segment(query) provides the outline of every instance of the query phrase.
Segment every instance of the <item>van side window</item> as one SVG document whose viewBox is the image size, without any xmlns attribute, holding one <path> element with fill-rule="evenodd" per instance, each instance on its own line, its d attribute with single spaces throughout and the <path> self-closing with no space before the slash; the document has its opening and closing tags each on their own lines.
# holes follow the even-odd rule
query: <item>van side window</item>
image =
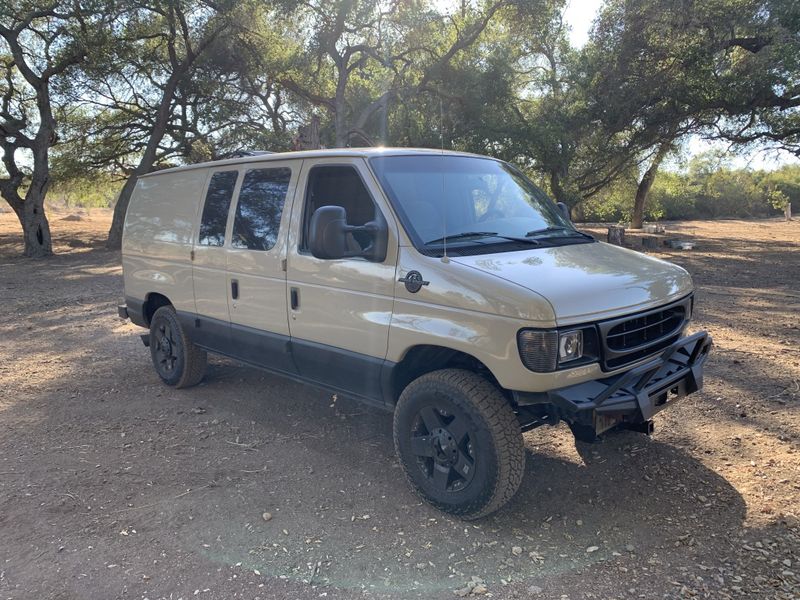
<svg viewBox="0 0 800 600">
<path fill-rule="evenodd" d="M 228 213 L 239 171 L 224 171 L 214 173 L 209 184 L 200 224 L 199 245 L 216 246 L 223 246 Z"/>
<path fill-rule="evenodd" d="M 240 189 L 231 242 L 232 247 L 253 250 L 269 250 L 275 245 L 292 171 L 288 168 L 271 168 L 269 169 L 253 169 L 246 172 Z"/>
<path fill-rule="evenodd" d="M 299 250 L 308 251 L 308 234 L 311 217 L 316 210 L 323 206 L 340 206 L 346 209 L 348 225 L 363 225 L 375 219 L 377 209 L 361 178 L 352 166 L 318 166 L 313 168 L 309 174 L 303 220 L 302 237 Z M 350 250 L 360 250 L 370 245 L 372 239 L 368 233 L 348 234 L 347 244 Z"/>
</svg>

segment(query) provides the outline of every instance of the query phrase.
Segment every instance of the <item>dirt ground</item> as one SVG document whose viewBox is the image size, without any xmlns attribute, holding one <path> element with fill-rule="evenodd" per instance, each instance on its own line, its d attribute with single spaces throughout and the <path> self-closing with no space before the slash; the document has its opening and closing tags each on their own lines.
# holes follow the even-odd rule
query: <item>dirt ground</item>
<svg viewBox="0 0 800 600">
<path fill-rule="evenodd" d="M 511 599 L 710 598 L 800 598 L 800 221 L 730 221 L 681 223 L 679 234 L 697 241 L 695 250 L 656 253 L 691 270 L 697 287 L 695 327 L 711 330 L 716 346 L 706 372 L 705 389 L 658 416 L 653 437 L 619 432 L 594 445 L 576 444 L 565 425 L 525 433 L 527 472 L 519 495 L 501 512 L 473 524 L 452 519 L 419 502 L 407 487 L 393 453 L 390 414 L 214 357 L 203 385 L 178 392 L 159 383 L 137 328 L 117 318 L 116 306 L 122 297 L 120 256 L 101 247 L 110 214 L 97 210 L 76 221 L 63 220 L 67 213 L 51 214 L 57 256 L 38 261 L 20 258 L 19 230 L 12 214 L 0 214 L 0 599 L 165 599 L 458 598 L 457 594 Z"/>
</svg>

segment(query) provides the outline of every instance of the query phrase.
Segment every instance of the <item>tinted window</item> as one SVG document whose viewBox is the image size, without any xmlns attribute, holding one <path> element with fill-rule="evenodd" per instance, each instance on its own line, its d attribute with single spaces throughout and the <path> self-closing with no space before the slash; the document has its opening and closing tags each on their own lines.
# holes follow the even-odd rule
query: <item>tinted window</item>
<svg viewBox="0 0 800 600">
<path fill-rule="evenodd" d="M 304 214 L 302 250 L 308 250 L 308 233 L 311 217 L 316 210 L 323 206 L 340 206 L 346 209 L 348 225 L 360 226 L 375 219 L 376 209 L 370 194 L 355 169 L 348 166 L 321 166 L 313 168 L 309 176 Z M 358 251 L 368 246 L 371 242 L 371 235 L 362 231 L 354 234 L 348 234 L 347 242 L 348 250 Z"/>
<path fill-rule="evenodd" d="M 208 189 L 200 225 L 199 244 L 211 246 L 224 246 L 225 231 L 228 213 L 238 174 L 237 170 L 213 173 Z"/>
<path fill-rule="evenodd" d="M 231 243 L 233 247 L 255 250 L 268 250 L 275 246 L 285 199 L 287 194 L 291 173 L 289 168 L 274 168 L 272 169 L 256 169 L 247 171 L 240 190 Z"/>
</svg>

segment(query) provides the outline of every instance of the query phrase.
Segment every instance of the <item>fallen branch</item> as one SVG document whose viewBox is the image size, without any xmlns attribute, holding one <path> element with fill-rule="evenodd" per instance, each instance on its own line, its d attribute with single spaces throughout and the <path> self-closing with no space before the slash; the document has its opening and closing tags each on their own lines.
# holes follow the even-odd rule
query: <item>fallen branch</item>
<svg viewBox="0 0 800 600">
<path fill-rule="evenodd" d="M 767 399 L 777 398 L 781 396 L 787 392 L 789 392 L 793 395 L 800 392 L 800 382 L 797 380 L 793 380 L 793 385 L 794 383 L 795 388 L 794 390 L 790 390 L 791 385 L 780 392 L 771 396 L 768 396 Z"/>
<path fill-rule="evenodd" d="M 153 507 L 172 500 L 178 499 L 187 495 L 192 492 L 212 487 L 212 484 L 208 484 L 198 488 L 190 489 L 172 498 L 168 498 L 148 504 L 112 511 L 107 514 L 117 514 L 125 512 Z"/>
<path fill-rule="evenodd" d="M 266 466 L 261 469 L 255 470 L 240 470 L 240 472 L 250 474 L 265 472 L 266 472 L 267 468 Z"/>
<path fill-rule="evenodd" d="M 255 442 L 248 444 L 247 444 L 225 440 L 225 442 L 231 445 L 237 446 L 249 450 L 254 450 L 256 445 L 260 442 Z"/>
</svg>

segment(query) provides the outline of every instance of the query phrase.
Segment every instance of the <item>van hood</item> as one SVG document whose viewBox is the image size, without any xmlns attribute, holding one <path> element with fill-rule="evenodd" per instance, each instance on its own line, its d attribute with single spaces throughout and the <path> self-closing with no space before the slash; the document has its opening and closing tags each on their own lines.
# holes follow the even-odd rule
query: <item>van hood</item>
<svg viewBox="0 0 800 600">
<path fill-rule="evenodd" d="M 671 263 L 637 252 L 600 242 L 473 256 L 451 256 L 450 260 L 512 282 L 546 298 L 553 307 L 557 324 L 564 325 L 615 317 L 664 304 L 688 294 L 692 291 L 692 281 L 687 271 Z"/>
</svg>

